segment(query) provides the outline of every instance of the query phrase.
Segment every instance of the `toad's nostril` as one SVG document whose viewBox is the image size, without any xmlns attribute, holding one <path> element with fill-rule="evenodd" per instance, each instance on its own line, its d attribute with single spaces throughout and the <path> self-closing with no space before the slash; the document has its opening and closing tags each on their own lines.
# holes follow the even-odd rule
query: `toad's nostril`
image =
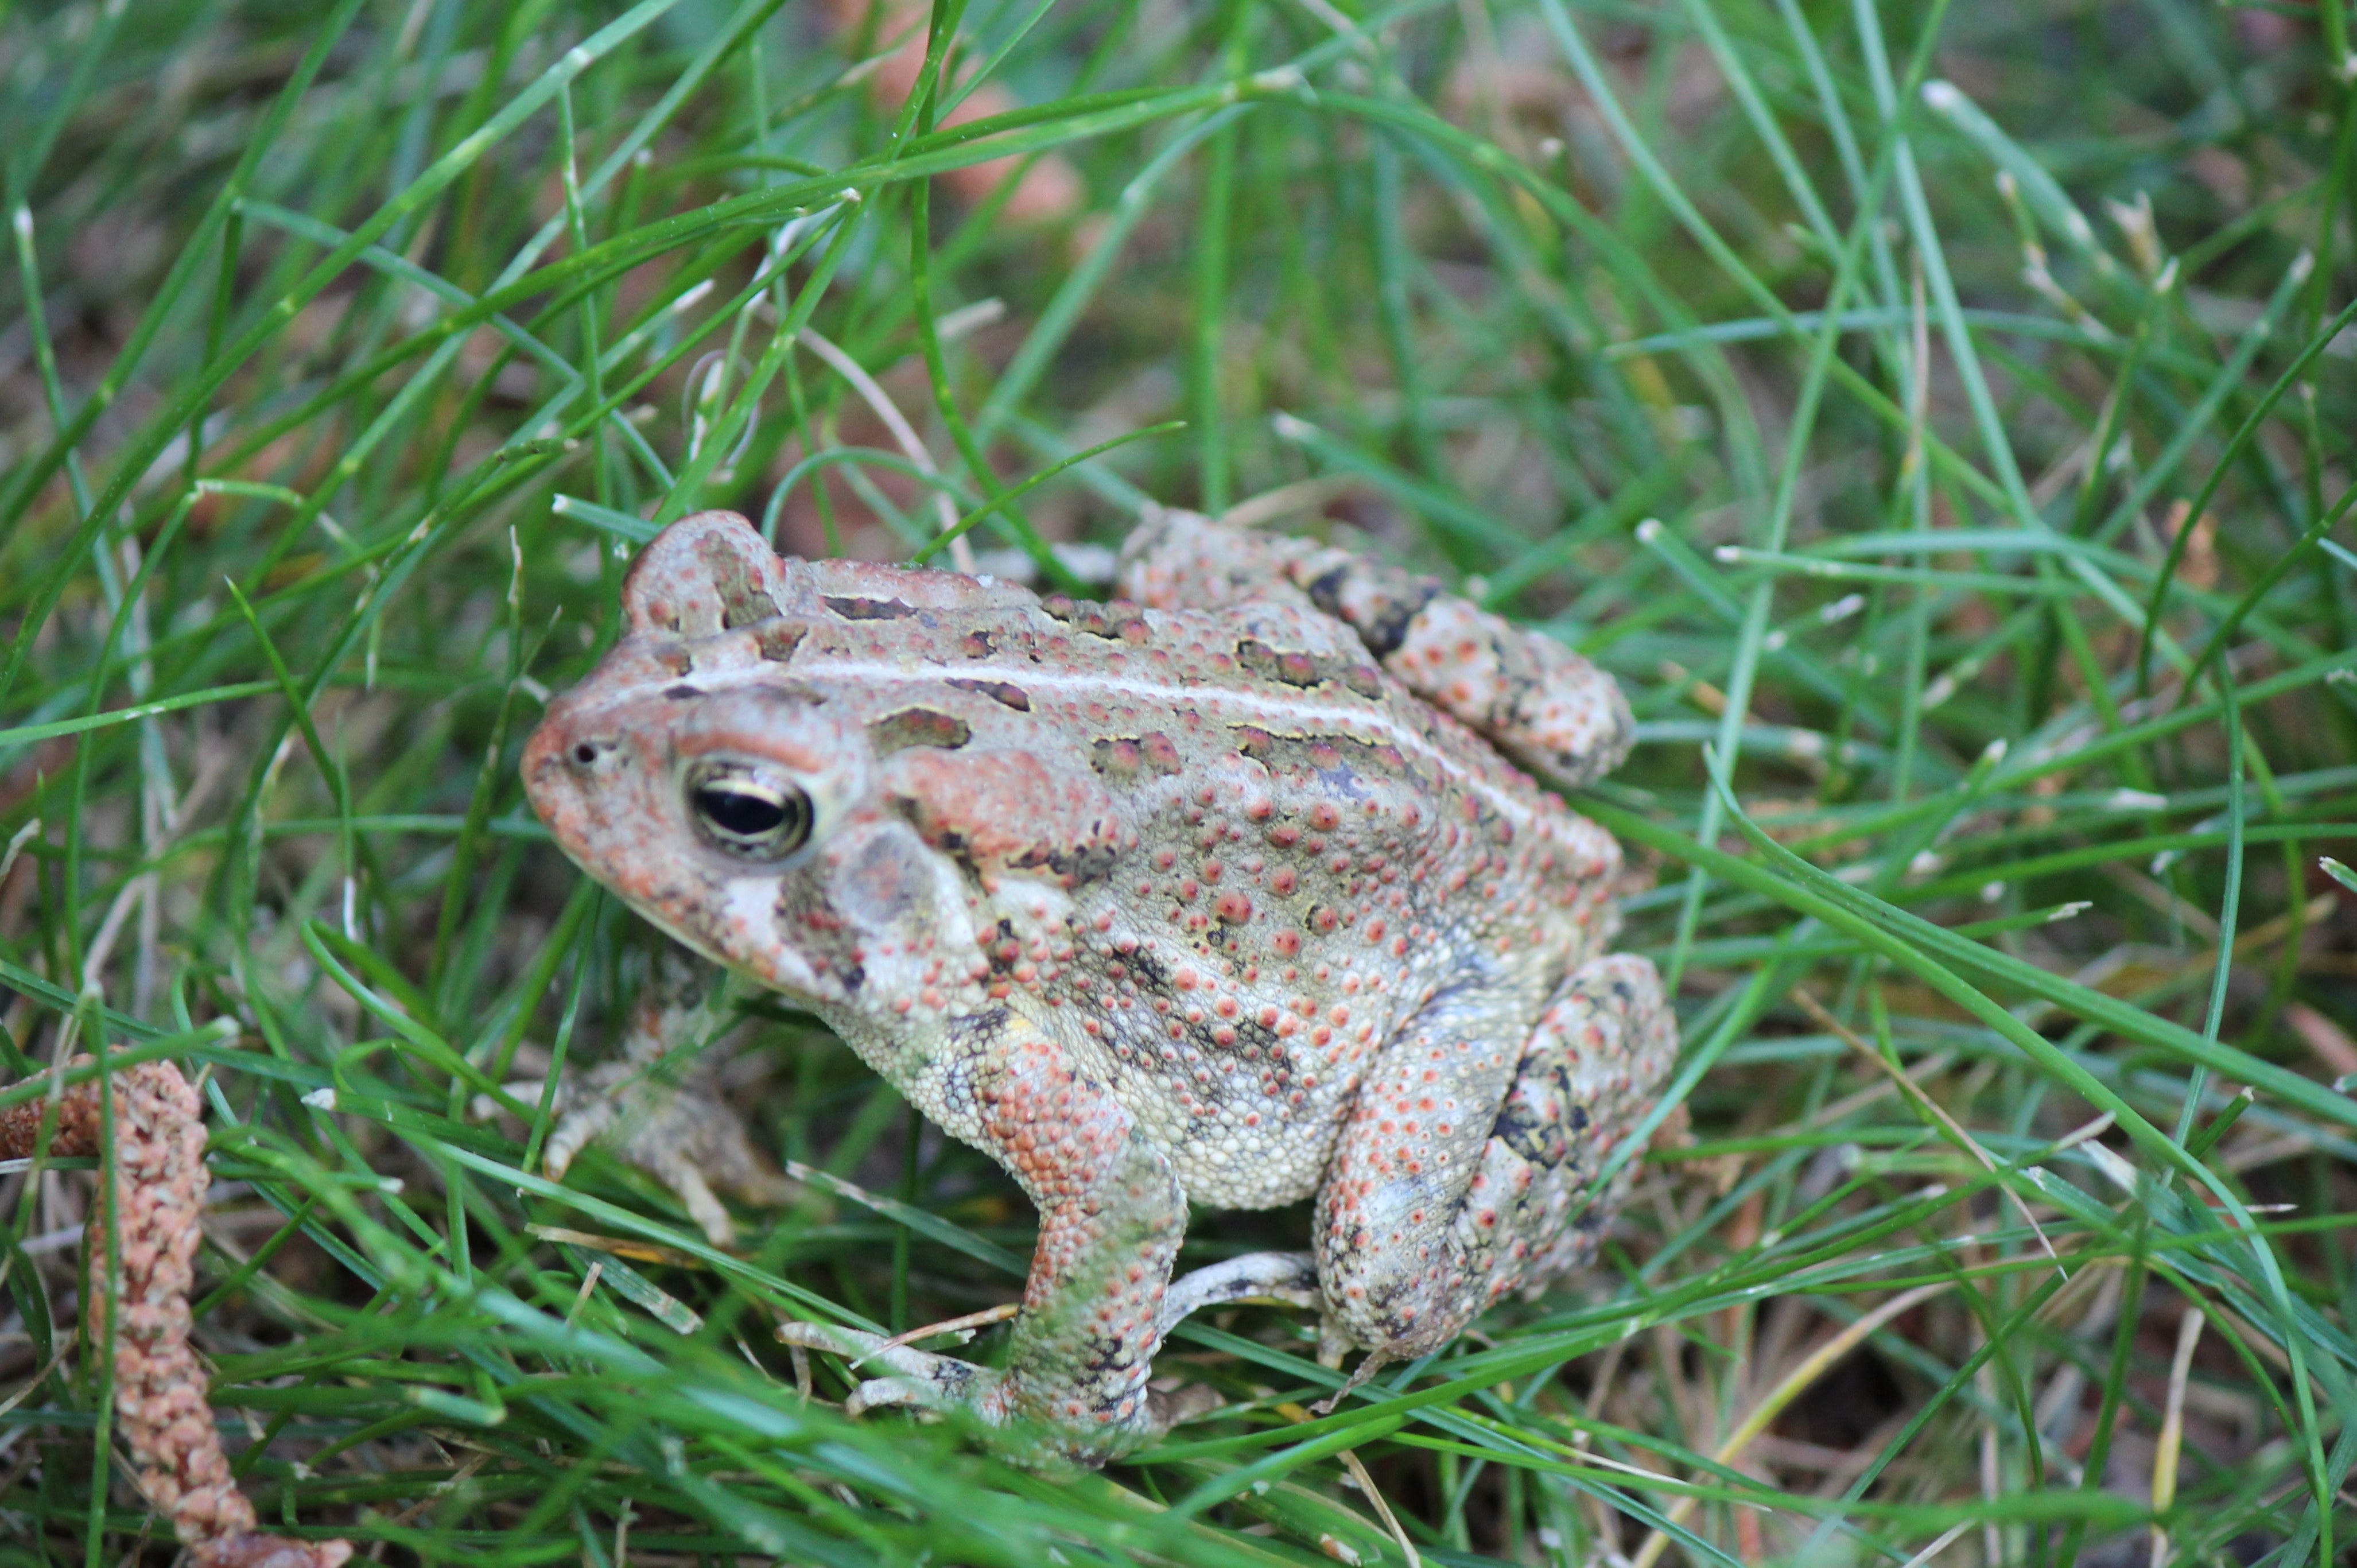
<svg viewBox="0 0 2357 1568">
<path fill-rule="evenodd" d="M 597 748 L 589 742 L 581 742 L 574 749 L 574 757 L 576 762 L 583 766 L 588 766 L 596 761 L 597 755 Z"/>
</svg>

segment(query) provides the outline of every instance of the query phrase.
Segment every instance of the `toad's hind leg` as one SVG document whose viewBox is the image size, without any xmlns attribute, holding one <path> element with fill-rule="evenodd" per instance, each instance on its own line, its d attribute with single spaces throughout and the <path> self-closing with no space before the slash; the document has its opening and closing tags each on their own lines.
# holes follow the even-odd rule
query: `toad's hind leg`
<svg viewBox="0 0 2357 1568">
<path fill-rule="evenodd" d="M 1401 1137 L 1406 1112 L 1366 1095 L 1339 1149 L 1318 1206 L 1316 1242 L 1330 1324 L 1375 1356 L 1393 1360 L 1437 1350 L 1507 1291 L 1537 1285 L 1586 1262 L 1634 1177 L 1632 1160 L 1599 1188 L 1601 1171 L 1622 1137 L 1644 1116 L 1676 1056 L 1675 1023 L 1651 962 L 1631 955 L 1611 955 L 1589 961 L 1566 979 L 1532 1027 L 1501 1101 L 1493 1101 L 1487 1132 L 1449 1184 L 1435 1183 Z M 1416 1040 L 1404 1037 L 1400 1070 L 1415 1068 Z M 1369 1083 L 1406 1079 L 1378 1068 Z"/>
<path fill-rule="evenodd" d="M 1519 765 L 1561 786 L 1579 788 L 1612 770 L 1634 738 L 1632 715 L 1614 680 L 1586 659 L 1544 634 L 1517 626 L 1443 588 L 1437 581 L 1366 556 L 1299 540 L 1229 528 L 1195 513 L 1164 510 L 1135 532 L 1124 549 L 1120 580 L 1124 591 L 1146 605 L 1164 608 L 1211 608 L 1254 600 L 1283 599 L 1307 603 L 1350 626 L 1369 652 L 1410 691 L 1474 730 Z"/>
</svg>

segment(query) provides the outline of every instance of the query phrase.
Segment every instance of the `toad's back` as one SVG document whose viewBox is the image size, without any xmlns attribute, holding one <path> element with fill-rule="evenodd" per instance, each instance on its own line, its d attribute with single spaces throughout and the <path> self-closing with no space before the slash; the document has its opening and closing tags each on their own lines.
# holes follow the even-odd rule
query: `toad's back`
<svg viewBox="0 0 2357 1568">
<path fill-rule="evenodd" d="M 799 686 L 855 714 L 878 754 L 910 751 L 903 765 L 931 777 L 934 831 L 972 873 L 992 999 L 1064 1036 L 1170 1149 L 1190 1195 L 1222 1206 L 1261 1206 L 1306 1196 L 1324 1165 L 1338 1107 L 1356 1088 L 1362 1058 L 1436 992 L 1472 978 L 1544 993 L 1603 943 L 1618 846 L 1374 665 L 1346 627 L 1284 603 L 1175 612 L 1074 601 L 941 574 L 840 563 L 786 563 L 785 618 L 805 631 L 759 679 Z M 1010 795 L 1009 754 L 1039 765 L 1024 775 L 1088 780 L 1103 792 L 1118 829 L 1077 853 Z M 1071 918 L 1025 906 L 1025 894 L 1071 906 Z"/>
</svg>

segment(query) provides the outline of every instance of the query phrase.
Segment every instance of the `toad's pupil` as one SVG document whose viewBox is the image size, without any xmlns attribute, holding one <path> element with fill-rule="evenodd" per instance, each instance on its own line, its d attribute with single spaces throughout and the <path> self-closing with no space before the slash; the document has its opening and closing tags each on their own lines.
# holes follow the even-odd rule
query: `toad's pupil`
<svg viewBox="0 0 2357 1568">
<path fill-rule="evenodd" d="M 684 780 L 684 803 L 702 838 L 712 847 L 737 857 L 766 862 L 790 855 L 808 840 L 815 819 L 812 800 L 798 786 L 757 768 L 729 760 L 696 764 Z"/>
<path fill-rule="evenodd" d="M 786 826 L 791 814 L 785 802 L 771 793 L 722 785 L 708 785 L 696 791 L 697 809 L 714 827 L 732 836 L 750 840 L 768 838 Z"/>
</svg>

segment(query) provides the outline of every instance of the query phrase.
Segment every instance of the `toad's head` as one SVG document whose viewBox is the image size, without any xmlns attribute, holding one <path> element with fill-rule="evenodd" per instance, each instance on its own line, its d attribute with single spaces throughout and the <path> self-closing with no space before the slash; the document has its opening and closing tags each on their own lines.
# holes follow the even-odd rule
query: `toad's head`
<svg viewBox="0 0 2357 1568">
<path fill-rule="evenodd" d="M 855 707 L 793 670 L 810 624 L 786 612 L 798 603 L 790 571 L 740 516 L 709 511 L 672 524 L 637 559 L 623 587 L 626 632 L 589 677 L 554 701 L 523 751 L 522 775 L 532 805 L 568 856 L 640 913 L 688 946 L 767 985 L 817 1004 L 888 1007 L 899 972 L 920 966 L 963 907 L 957 877 L 895 806 L 878 757 Z"/>
</svg>

